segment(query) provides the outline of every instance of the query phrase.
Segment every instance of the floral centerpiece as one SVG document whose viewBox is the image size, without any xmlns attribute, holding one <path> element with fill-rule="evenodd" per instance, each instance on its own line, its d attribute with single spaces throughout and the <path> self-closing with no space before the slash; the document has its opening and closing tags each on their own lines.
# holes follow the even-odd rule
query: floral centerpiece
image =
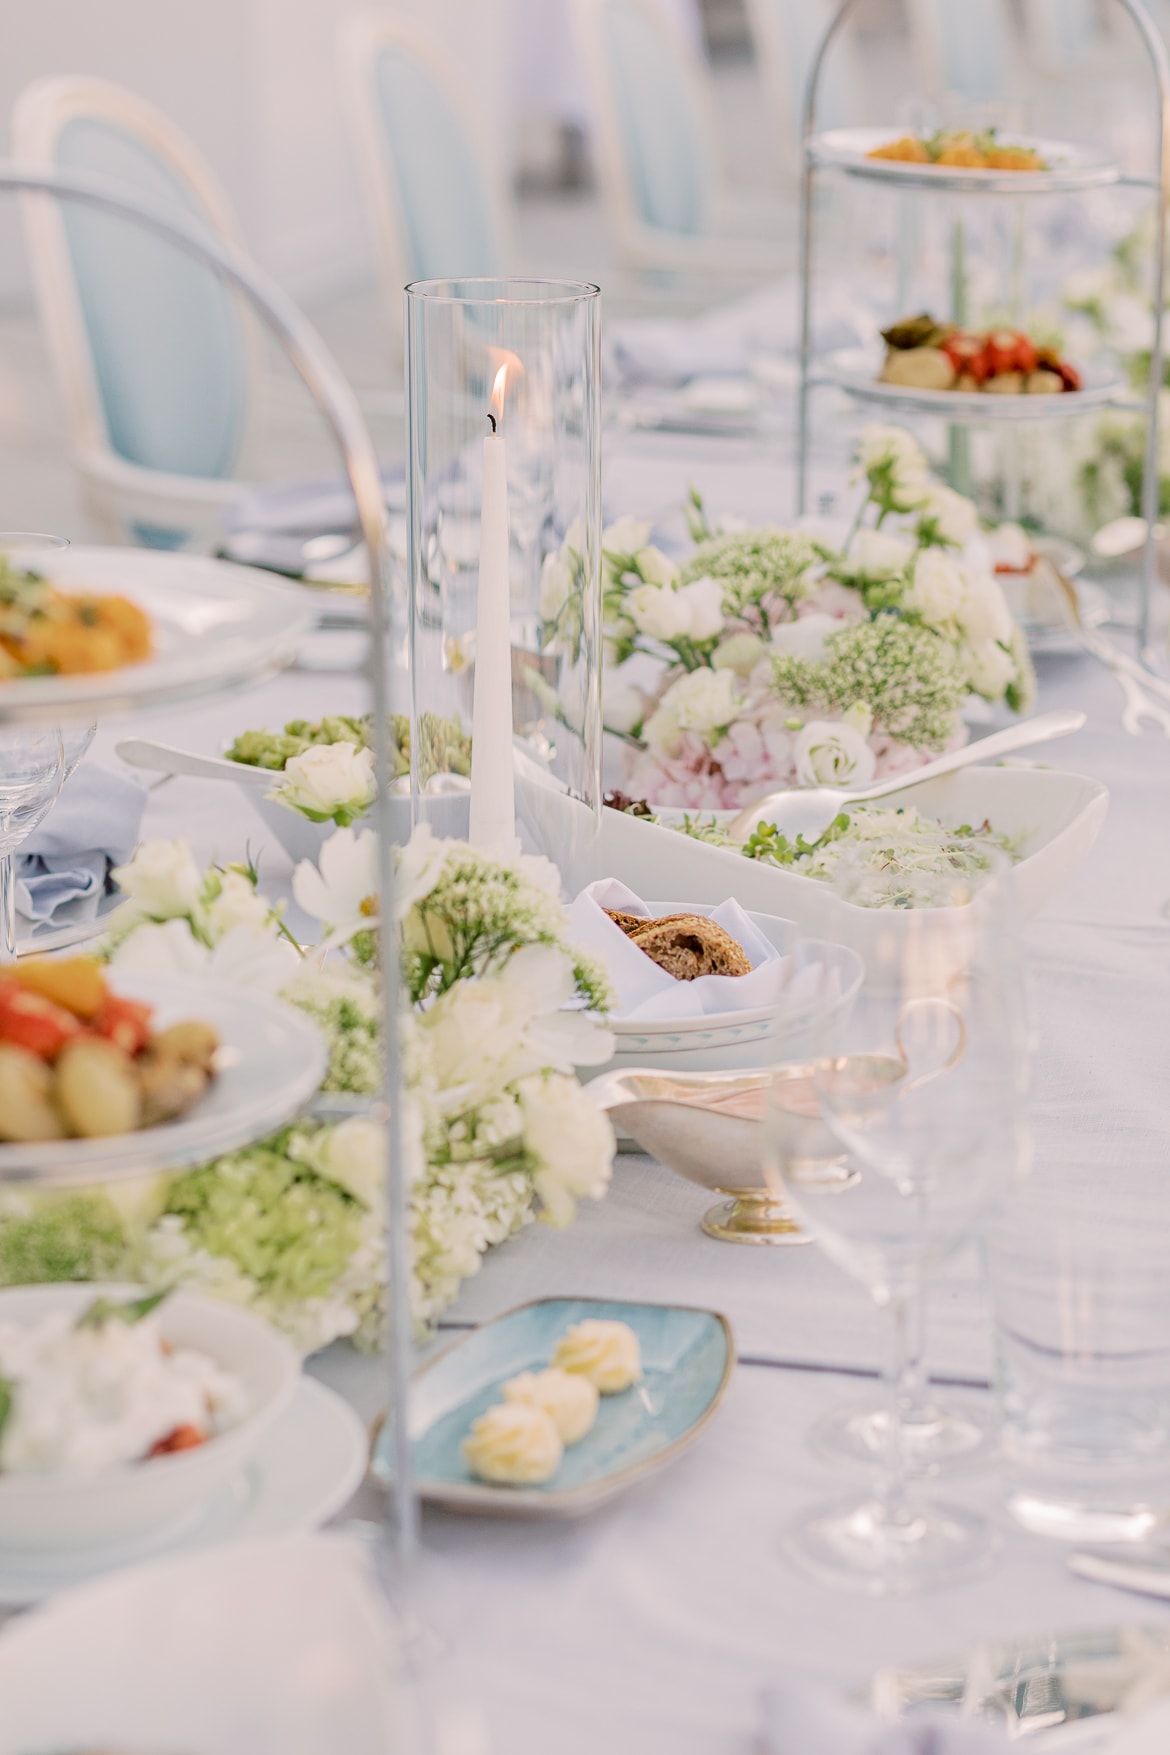
<svg viewBox="0 0 1170 1755">
<path fill-rule="evenodd" d="M 691 505 L 692 552 L 678 563 L 649 543 L 650 526 L 626 517 L 604 536 L 604 611 L 608 666 L 604 689 L 604 725 L 623 745 L 620 790 L 654 804 L 694 810 L 740 807 L 776 788 L 796 784 L 858 784 L 913 768 L 966 737 L 960 710 L 970 694 L 1023 711 L 1035 686 L 1025 646 L 980 540 L 975 505 L 931 478 L 924 455 L 908 432 L 871 425 L 863 434 L 857 458 L 862 501 L 850 532 L 837 542 L 819 528 L 712 529 L 696 495 Z M 545 571 L 555 580 L 567 565 L 565 555 L 551 556 Z"/>
<path fill-rule="evenodd" d="M 404 1021 L 414 1312 L 423 1325 L 446 1308 L 488 1249 L 537 1218 L 568 1225 L 580 1198 L 603 1196 L 615 1151 L 611 1126 L 578 1084 L 574 1068 L 609 1059 L 613 1040 L 603 1021 L 610 997 L 603 972 L 569 945 L 555 867 L 539 858 L 500 863 L 456 842 L 437 841 L 424 827 L 399 854 L 402 956 L 410 1009 Z M 382 1331 L 386 1261 L 382 1130 L 366 1116 L 356 1114 L 340 1121 L 307 1119 L 203 1167 L 124 1188 L 54 1197 L 10 1191 L 0 1196 L 0 1282 L 122 1276 L 153 1286 L 192 1285 L 258 1308 L 309 1352 L 343 1335 L 376 1346 Z M 331 1047 L 325 1092 L 357 1098 L 377 1091 L 380 1073 L 379 999 L 373 957 L 374 836 L 341 829 L 325 844 L 318 866 L 304 861 L 293 876 L 296 900 L 325 928 L 321 946 L 302 952 L 248 864 L 200 871 L 185 842 L 147 842 L 116 875 L 128 899 L 112 918 L 105 954 L 120 967 L 202 970 L 283 996 L 318 1021 Z"/>
</svg>

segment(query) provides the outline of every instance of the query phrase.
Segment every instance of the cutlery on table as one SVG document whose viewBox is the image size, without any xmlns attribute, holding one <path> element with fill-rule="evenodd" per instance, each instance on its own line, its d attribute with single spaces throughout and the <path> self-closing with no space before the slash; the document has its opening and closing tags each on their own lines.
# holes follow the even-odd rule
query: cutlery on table
<svg viewBox="0 0 1170 1755">
<path fill-rule="evenodd" d="M 229 780 L 267 790 L 280 782 L 277 772 L 222 758 L 198 754 L 144 738 L 129 738 L 116 744 L 115 753 L 129 766 L 174 776 Z"/>
<path fill-rule="evenodd" d="M 844 807 L 905 791 L 922 782 L 1020 749 L 1069 735 L 1083 728 L 1087 716 L 1079 710 L 1059 709 L 1025 720 L 949 753 L 917 769 L 863 788 L 813 787 L 777 791 L 741 812 L 728 826 L 727 831 L 734 840 L 744 841 L 763 823 L 773 824 L 790 839 L 799 833 L 810 839 L 820 835 Z"/>
<path fill-rule="evenodd" d="M 1067 1564 L 1070 1570 L 1083 1578 L 1141 1594 L 1170 1599 L 1170 1548 L 1154 1544 L 1136 1543 L 1131 1545 L 1122 1545 L 1076 1550 L 1068 1556 Z"/>
</svg>

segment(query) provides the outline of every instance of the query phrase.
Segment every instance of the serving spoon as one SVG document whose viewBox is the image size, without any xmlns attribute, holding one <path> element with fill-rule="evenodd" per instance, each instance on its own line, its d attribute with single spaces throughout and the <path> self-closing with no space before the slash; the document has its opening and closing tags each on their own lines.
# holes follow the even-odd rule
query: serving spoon
<svg viewBox="0 0 1170 1755">
<path fill-rule="evenodd" d="M 738 814 L 726 827 L 726 833 L 736 841 L 746 841 L 760 824 L 771 824 L 791 840 L 799 834 L 810 840 L 820 835 L 843 808 L 906 790 L 923 782 L 1024 748 L 1070 735 L 1083 728 L 1087 716 L 1078 709 L 1055 710 L 1018 723 L 947 754 L 907 774 L 901 774 L 860 789 L 826 786 L 775 791 Z"/>
</svg>

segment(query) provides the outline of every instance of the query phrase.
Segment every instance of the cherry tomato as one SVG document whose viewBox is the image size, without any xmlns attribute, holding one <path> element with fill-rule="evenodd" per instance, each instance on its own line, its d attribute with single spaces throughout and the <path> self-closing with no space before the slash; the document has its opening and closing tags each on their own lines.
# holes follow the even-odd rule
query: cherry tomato
<svg viewBox="0 0 1170 1755">
<path fill-rule="evenodd" d="M 1038 359 L 1038 352 L 1036 346 L 1028 336 L 1020 334 L 1017 345 L 1017 369 L 1027 375 L 1037 369 Z"/>
<path fill-rule="evenodd" d="M 65 1043 L 82 1033 L 82 1026 L 72 1014 L 41 995 L 24 989 L 11 981 L 0 982 L 0 1041 L 23 1047 L 47 1061 L 55 1059 Z"/>
<path fill-rule="evenodd" d="M 109 993 L 91 1022 L 96 1033 L 113 1042 L 131 1056 L 139 1054 L 150 1039 L 152 1010 L 150 1006 Z"/>
<path fill-rule="evenodd" d="M 991 376 L 1025 370 L 1019 363 L 1020 342 L 1027 339 L 1014 330 L 997 330 L 988 335 L 986 342 Z"/>
<path fill-rule="evenodd" d="M 988 376 L 986 361 L 986 350 L 980 337 L 958 333 L 942 345 L 958 376 L 969 375 L 979 384 Z"/>
<path fill-rule="evenodd" d="M 171 1432 L 154 1443 L 146 1455 L 150 1458 L 196 1448 L 206 1442 L 206 1435 L 192 1424 L 180 1424 Z"/>
</svg>

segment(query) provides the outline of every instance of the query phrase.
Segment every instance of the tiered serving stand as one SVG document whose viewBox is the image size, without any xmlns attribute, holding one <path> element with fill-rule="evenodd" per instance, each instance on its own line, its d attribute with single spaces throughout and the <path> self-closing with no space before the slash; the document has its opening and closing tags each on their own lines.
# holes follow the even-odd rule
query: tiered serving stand
<svg viewBox="0 0 1170 1755">
<path fill-rule="evenodd" d="M 868 158 L 869 150 L 898 133 L 897 128 L 817 131 L 817 112 L 824 63 L 833 41 L 858 0 L 841 0 L 813 59 L 804 97 L 800 238 L 801 329 L 798 428 L 798 512 L 807 511 L 811 396 L 815 388 L 827 385 L 910 418 L 927 414 L 944 417 L 955 433 L 980 423 L 1006 430 L 1022 422 L 1070 420 L 1096 408 L 1117 407 L 1144 412 L 1147 423 L 1142 508 L 1146 528 L 1135 629 L 1143 661 L 1156 668 L 1151 645 L 1152 594 L 1157 575 L 1157 533 L 1159 486 L 1159 390 L 1163 379 L 1166 215 L 1170 184 L 1170 56 L 1142 0 L 1116 0 L 1132 20 L 1150 60 L 1158 95 L 1154 116 L 1158 175 L 1146 178 L 1123 175 L 1119 166 L 1094 152 L 1053 141 L 1034 141 L 1051 168 L 1035 173 L 930 166 Z M 1143 399 L 1127 392 L 1120 378 L 1103 368 L 1088 375 L 1082 391 L 1041 397 L 909 390 L 877 381 L 875 364 L 851 353 L 815 357 L 812 330 L 812 294 L 816 222 L 814 196 L 818 173 L 832 172 L 877 183 L 908 194 L 929 191 L 961 197 L 1074 195 L 1111 186 L 1145 189 L 1156 197 L 1155 232 L 1151 278 L 1154 328 L 1148 384 Z M 961 260 L 954 263 L 956 287 L 961 280 Z"/>
<path fill-rule="evenodd" d="M 369 664 L 377 793 L 371 816 L 377 835 L 385 1053 L 384 1085 L 372 1113 L 385 1126 L 389 1232 L 388 1255 L 390 1319 L 388 1382 L 395 1482 L 387 1528 L 396 1581 L 400 1586 L 417 1548 L 417 1513 L 407 1421 L 410 1369 L 409 1265 L 405 1174 L 400 1142 L 398 1023 L 399 987 L 396 936 L 385 927 L 394 920 L 389 727 L 391 708 L 389 618 L 390 553 L 377 455 L 354 394 L 317 333 L 278 287 L 241 253 L 196 222 L 161 213 L 100 178 L 47 172 L 0 162 L 0 187 L 31 197 L 53 198 L 128 218 L 210 269 L 250 304 L 281 346 L 312 396 L 340 446 L 370 559 Z M 317 618 L 307 607 L 299 621 L 292 588 L 262 582 L 252 572 L 200 559 L 204 579 L 218 578 L 223 595 L 280 603 L 267 648 L 226 639 L 214 663 L 200 662 L 198 625 L 189 630 L 191 649 L 177 656 L 168 678 L 166 666 L 129 667 L 105 677 L 11 679 L 0 686 L 0 721 L 9 724 L 60 724 L 223 695 L 263 681 L 289 664 Z M 124 1154 L 104 1152 L 81 1168 L 86 1142 L 63 1142 L 49 1152 L 15 1153 L 6 1171 L 0 1150 L 0 1180 L 51 1187 L 141 1173 L 144 1143 L 149 1141 L 151 1169 L 170 1170 L 192 1161 L 191 1139 L 174 1138 L 168 1154 L 163 1129 L 130 1137 Z M 289 1120 L 312 1093 L 290 1088 L 285 1113 L 269 1108 L 215 1137 L 215 1154 L 241 1146 Z M 113 585 L 118 550 L 92 551 Z M 158 556 L 160 589 L 179 557 Z M 142 552 L 134 549 L 125 556 L 141 572 Z"/>
</svg>

